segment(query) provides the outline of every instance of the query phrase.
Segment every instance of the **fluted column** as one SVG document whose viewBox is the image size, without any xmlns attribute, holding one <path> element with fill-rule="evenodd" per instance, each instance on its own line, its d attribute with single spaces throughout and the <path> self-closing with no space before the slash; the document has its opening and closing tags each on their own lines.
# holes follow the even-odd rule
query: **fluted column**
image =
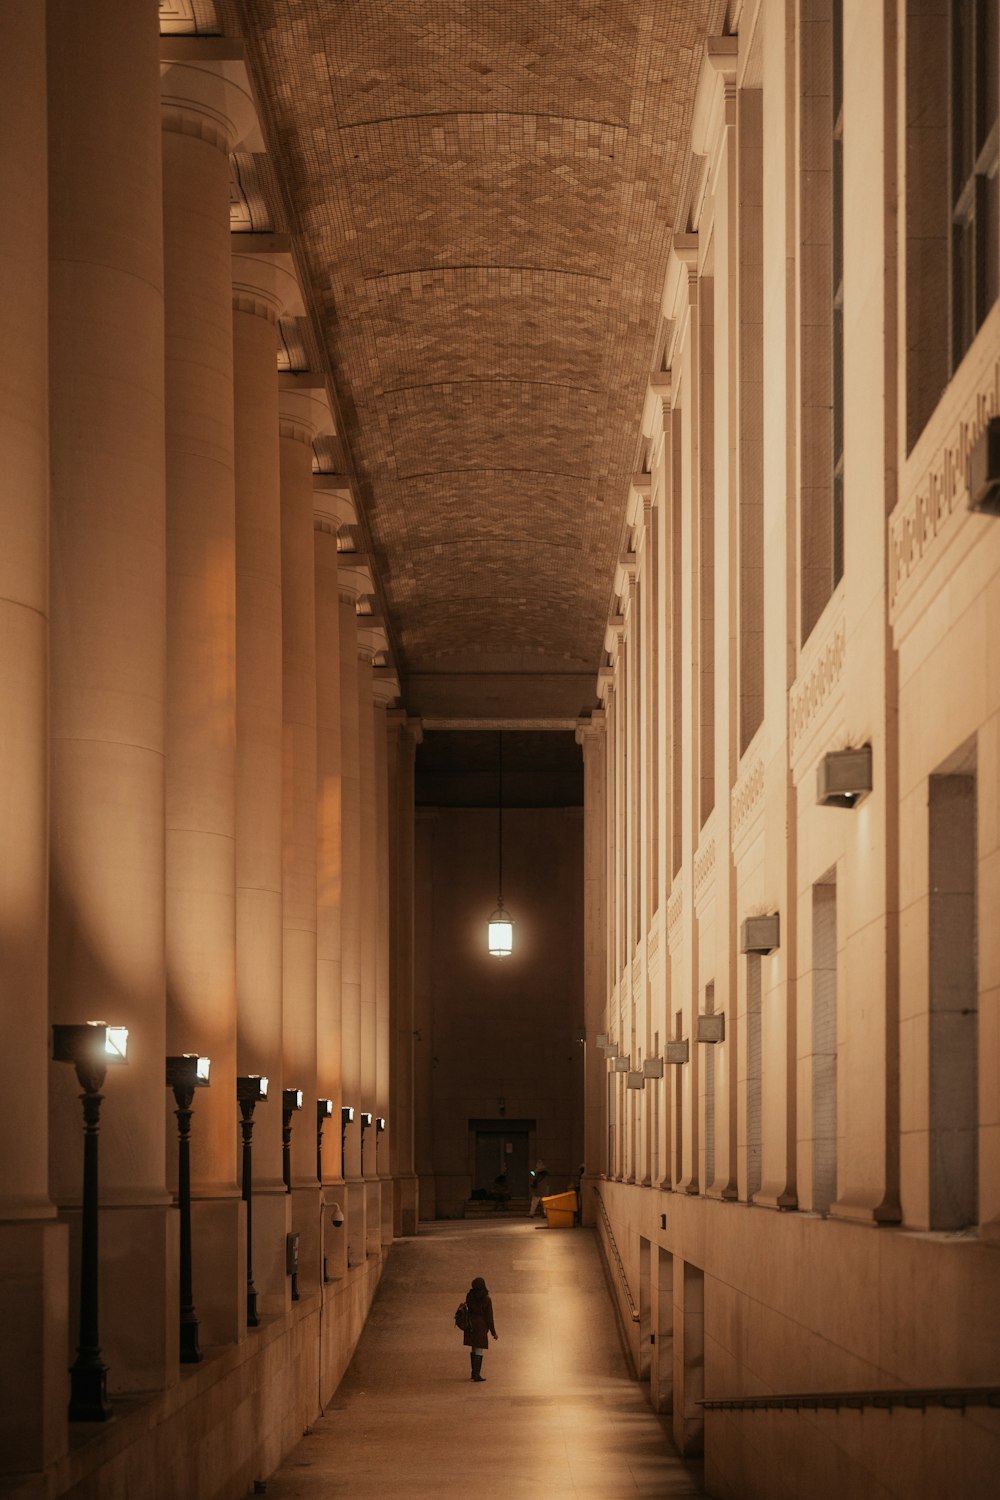
<svg viewBox="0 0 1000 1500">
<path fill-rule="evenodd" d="M 417 1234 L 419 1211 L 419 1182 L 415 1168 L 415 1001 L 414 938 L 415 916 L 415 820 L 414 771 L 415 751 L 423 736 L 419 720 L 410 720 L 403 709 L 390 709 L 387 714 L 389 788 L 390 930 L 390 1002 L 393 1045 L 390 1090 L 392 1105 L 390 1156 L 394 1190 L 394 1236 Z"/>
<path fill-rule="evenodd" d="M 343 1177 L 340 1149 L 340 1125 L 343 1096 L 342 1077 L 341 846 L 342 830 L 340 604 L 338 577 L 338 530 L 354 520 L 353 502 L 344 480 L 335 475 L 313 474 L 316 629 L 317 763 L 317 1093 L 334 1101 L 333 1119 L 325 1131 L 322 1163 L 323 1191 L 321 1197 L 322 1261 L 327 1278 L 343 1273 L 346 1263 L 346 1243 L 343 1228 L 335 1228 L 326 1209 L 341 1201 Z"/>
<path fill-rule="evenodd" d="M 596 1034 L 606 1030 L 605 951 L 607 928 L 606 905 L 606 737 L 604 712 L 598 709 L 576 731 L 577 742 L 582 746 L 584 767 L 584 1006 L 586 1037 L 586 1055 L 584 1089 L 584 1163 L 586 1170 L 581 1186 L 584 1223 L 593 1223 L 592 1185 L 607 1172 L 607 1063 L 596 1043 Z"/>
<path fill-rule="evenodd" d="M 130 1028 L 129 1065 L 108 1075 L 101 1136 L 100 1199 L 116 1209 L 102 1224 L 100 1337 L 110 1390 L 151 1390 L 176 1381 L 178 1351 L 176 1229 L 165 1173 L 164 764 L 165 531 L 163 380 L 164 322 L 157 23 L 148 9 L 115 2 L 91 12 L 65 0 L 51 0 L 47 10 L 50 118 L 50 381 L 52 537 L 50 994 L 52 1018 L 65 1023 L 101 1019 Z M 78 1234 L 82 1180 L 79 1087 L 71 1068 L 53 1069 L 52 1189 Z M 141 1282 L 114 1277 L 114 1267 L 134 1258 L 146 1268 Z"/>
<path fill-rule="evenodd" d="M 254 1279 L 261 1313 L 281 1311 L 290 1299 L 290 1281 L 285 1272 L 284 1239 L 291 1226 L 291 1206 L 282 1176 L 282 1113 L 278 1096 L 282 1078 L 282 656 L 281 503 L 278 416 L 277 318 L 283 310 L 299 308 L 301 298 L 286 255 L 242 255 L 239 235 L 232 238 L 236 523 L 236 975 L 238 1002 L 237 1057 L 239 1075 L 262 1074 L 273 1080 L 273 1096 L 254 1116 L 253 1155 L 254 1189 Z M 312 1135 L 302 1118 L 295 1119 L 293 1131 Z"/>
<path fill-rule="evenodd" d="M 47 814 L 48 498 L 47 337 L 46 68 L 44 6 L 6 7 L 0 25 L 0 180 L 4 182 L 5 208 L 0 229 L 0 442 L 6 472 L 0 494 L 0 768 L 0 980 L 6 1042 L 0 1055 L 0 1087 L 5 1098 L 17 1098 L 0 1161 L 0 1316 L 10 1371 L 0 1409 L 0 1473 L 34 1470 L 59 1457 L 66 1447 L 66 1326 L 67 1230 L 55 1221 L 48 1193 Z"/>
<path fill-rule="evenodd" d="M 235 888 L 235 471 L 234 446 L 232 284 L 227 153 L 254 125 L 251 102 L 235 63 L 169 66 L 162 76 L 165 276 L 166 296 L 167 594 L 166 926 L 169 1051 L 202 1051 L 212 1058 L 212 1085 L 198 1096 L 191 1148 L 194 1276 L 204 1344 L 230 1341 L 244 1333 L 246 1314 L 243 1211 L 237 1187 Z"/>
<path fill-rule="evenodd" d="M 338 560 L 338 588 L 340 600 L 342 831 L 341 840 L 342 895 L 341 918 L 342 984 L 342 1073 L 344 1106 L 352 1106 L 358 1116 L 362 1108 L 361 1023 L 361 967 L 362 863 L 360 773 L 358 627 L 356 608 L 358 599 L 372 590 L 372 580 L 364 557 L 354 553 L 342 553 Z M 357 1119 L 346 1131 L 343 1170 L 347 1187 L 346 1222 L 347 1255 L 354 1266 L 365 1256 L 364 1188 L 361 1179 L 361 1130 Z"/>
<path fill-rule="evenodd" d="M 312 457 L 312 440 L 333 427 L 321 376 L 282 375 L 279 382 L 281 490 L 283 710 L 284 744 L 283 807 L 283 1068 L 287 1087 L 301 1088 L 314 1113 L 317 1094 L 316 1052 L 317 1048 L 316 717 L 316 637 Z M 306 1129 L 294 1133 L 292 1143 L 293 1224 L 300 1236 L 299 1287 L 306 1291 L 317 1284 L 320 1273 L 316 1138 Z"/>
</svg>

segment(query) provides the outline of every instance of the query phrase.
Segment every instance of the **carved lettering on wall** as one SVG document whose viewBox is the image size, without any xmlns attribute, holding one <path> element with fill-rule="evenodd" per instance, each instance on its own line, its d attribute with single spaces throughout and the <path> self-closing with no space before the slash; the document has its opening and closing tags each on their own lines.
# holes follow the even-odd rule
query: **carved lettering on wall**
<svg viewBox="0 0 1000 1500">
<path fill-rule="evenodd" d="M 764 788 L 764 763 L 762 757 L 756 757 L 734 786 L 731 795 L 731 827 L 732 839 L 736 839 L 743 825 L 761 805 Z"/>
<path fill-rule="evenodd" d="M 899 594 L 908 582 L 922 571 L 922 565 L 932 563 L 937 549 L 935 545 L 956 509 L 965 512 L 967 501 L 967 455 L 989 420 L 1000 413 L 1000 362 L 999 358 L 987 370 L 979 387 L 972 395 L 962 416 L 936 454 L 933 462 L 910 498 L 898 507 L 891 520 L 889 542 L 890 603 L 895 606 Z"/>
<path fill-rule="evenodd" d="M 793 757 L 816 716 L 838 686 L 842 675 L 845 658 L 846 637 L 844 617 L 840 615 L 833 622 L 829 634 L 804 678 L 796 682 L 790 693 L 789 730 Z"/>
</svg>

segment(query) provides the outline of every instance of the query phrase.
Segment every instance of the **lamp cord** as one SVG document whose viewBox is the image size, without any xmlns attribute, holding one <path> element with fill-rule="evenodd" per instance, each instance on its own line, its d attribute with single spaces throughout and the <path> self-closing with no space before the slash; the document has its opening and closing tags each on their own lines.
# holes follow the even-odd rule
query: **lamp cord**
<svg viewBox="0 0 1000 1500">
<path fill-rule="evenodd" d="M 503 802 L 502 732 L 498 730 L 498 906 L 502 907 L 503 861 L 502 828 Z"/>
</svg>

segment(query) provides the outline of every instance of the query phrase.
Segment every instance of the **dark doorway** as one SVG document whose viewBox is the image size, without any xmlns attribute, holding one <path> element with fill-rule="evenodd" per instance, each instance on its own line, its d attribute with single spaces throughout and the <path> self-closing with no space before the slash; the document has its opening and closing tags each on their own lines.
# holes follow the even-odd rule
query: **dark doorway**
<svg viewBox="0 0 1000 1500">
<path fill-rule="evenodd" d="M 535 1120 L 479 1120 L 470 1120 L 470 1130 L 474 1152 L 474 1188 L 492 1192 L 497 1177 L 506 1171 L 508 1193 L 515 1198 L 528 1197 L 528 1175 L 531 1139 L 535 1129 Z"/>
</svg>

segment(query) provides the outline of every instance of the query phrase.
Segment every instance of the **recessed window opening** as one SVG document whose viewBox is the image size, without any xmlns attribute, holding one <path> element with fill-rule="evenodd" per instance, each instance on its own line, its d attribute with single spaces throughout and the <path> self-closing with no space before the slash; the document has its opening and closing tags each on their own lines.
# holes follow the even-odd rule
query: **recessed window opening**
<svg viewBox="0 0 1000 1500">
<path fill-rule="evenodd" d="M 762 94 L 760 89 L 745 89 L 740 92 L 738 123 L 739 218 L 739 748 L 742 756 L 763 719 L 764 683 L 763 596 L 764 578 L 763 517 L 763 193 Z"/>
<path fill-rule="evenodd" d="M 832 353 L 833 375 L 832 402 L 832 455 L 833 477 L 832 502 L 832 583 L 834 588 L 843 576 L 844 562 L 844 173 L 843 150 L 844 137 L 843 92 L 843 0 L 832 0 L 832 67 L 833 85 L 832 108 L 832 254 L 833 261 L 832 290 Z"/>
<path fill-rule="evenodd" d="M 715 737 L 715 669 L 714 465 L 714 278 L 707 276 L 700 279 L 698 304 L 699 422 L 698 605 L 699 677 L 698 681 L 700 774 L 699 819 L 702 827 L 714 807 Z"/>
<path fill-rule="evenodd" d="M 1000 11 L 995 0 L 951 0 L 951 89 L 949 110 L 951 125 L 950 197 L 951 220 L 950 274 L 952 296 L 951 351 L 952 369 L 956 369 L 996 298 L 1000 268 L 1000 174 L 998 170 L 998 63 L 1000 59 Z"/>
<path fill-rule="evenodd" d="M 812 926 L 813 930 L 812 1014 L 813 1038 L 812 1075 L 813 1138 L 812 1149 L 813 1184 L 812 1205 L 815 1212 L 827 1214 L 837 1195 L 837 891 L 835 870 L 831 870 L 813 886 Z"/>
<path fill-rule="evenodd" d="M 747 959 L 747 1034 L 746 1123 L 747 1199 L 751 1200 L 761 1187 L 762 1121 L 761 1076 L 761 962 L 758 954 L 748 954 Z"/>
<path fill-rule="evenodd" d="M 682 411 L 676 407 L 672 414 L 672 430 L 671 453 L 672 468 L 670 617 L 671 621 L 671 761 L 669 769 L 671 792 L 671 874 L 675 877 L 681 868 L 683 849 L 683 748 L 682 565 L 681 501 L 682 491 Z"/>
<path fill-rule="evenodd" d="M 940 1230 L 960 1230 L 978 1222 L 978 1141 L 979 1121 L 976 773 L 963 768 L 961 772 L 931 776 L 929 788 L 929 1197 L 930 1228 Z"/>
<path fill-rule="evenodd" d="M 682 1180 L 683 1172 L 683 1066 L 678 1066 L 671 1069 L 673 1079 L 674 1097 L 674 1181 L 675 1185 Z M 679 1010 L 675 1014 L 674 1039 L 680 1041 L 683 1035 L 683 1012 Z"/>
</svg>

